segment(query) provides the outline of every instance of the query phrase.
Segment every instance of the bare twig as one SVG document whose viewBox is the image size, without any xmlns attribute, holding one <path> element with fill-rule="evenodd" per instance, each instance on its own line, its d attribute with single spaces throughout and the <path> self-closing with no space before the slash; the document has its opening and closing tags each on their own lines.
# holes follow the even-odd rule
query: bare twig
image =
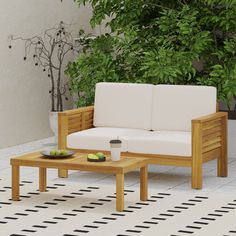
<svg viewBox="0 0 236 236">
<path fill-rule="evenodd" d="M 27 38 L 19 37 L 15 37 L 12 35 L 9 36 L 9 48 L 12 48 L 12 43 L 16 41 L 24 41 L 24 49 L 25 51 L 24 60 L 26 60 L 32 56 L 35 66 L 43 67 L 43 71 L 47 71 L 51 82 L 51 87 L 49 91 L 51 95 L 51 111 L 62 111 L 63 107 L 63 102 L 62 97 L 67 93 L 67 88 L 62 79 L 62 69 L 64 60 L 66 55 L 70 52 L 76 52 L 73 37 L 69 29 L 71 25 L 67 24 L 61 21 L 60 23 L 50 28 L 45 30 L 42 37 L 38 36 L 35 36 Z"/>
</svg>

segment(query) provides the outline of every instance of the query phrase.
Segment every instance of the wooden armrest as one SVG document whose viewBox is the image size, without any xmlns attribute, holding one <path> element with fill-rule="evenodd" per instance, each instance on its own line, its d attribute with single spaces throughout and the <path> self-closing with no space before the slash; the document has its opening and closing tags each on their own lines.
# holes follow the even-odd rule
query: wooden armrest
<svg viewBox="0 0 236 236">
<path fill-rule="evenodd" d="M 227 131 L 228 113 L 226 112 L 216 112 L 216 113 L 205 116 L 198 118 L 192 120 L 192 154 L 197 153 L 195 152 L 203 154 L 209 152 L 218 148 L 222 147 L 226 148 L 227 144 Z"/>
<path fill-rule="evenodd" d="M 94 110 L 94 106 L 87 106 L 89 107 L 84 107 L 76 109 L 69 110 L 61 112 L 59 112 L 59 116 L 67 116 L 74 115 L 85 112 L 92 111 Z"/>
<path fill-rule="evenodd" d="M 92 106 L 88 106 L 90 107 L 85 107 L 77 109 L 69 110 L 58 113 L 58 145 L 60 149 L 66 149 L 67 145 L 66 143 L 67 135 L 76 132 L 91 128 L 93 127 L 93 117 L 94 107 Z"/>
<path fill-rule="evenodd" d="M 197 118 L 192 120 L 192 123 L 203 123 L 216 120 L 219 120 L 223 118 L 228 118 L 228 113 L 226 112 L 218 112 L 208 115 Z"/>
</svg>

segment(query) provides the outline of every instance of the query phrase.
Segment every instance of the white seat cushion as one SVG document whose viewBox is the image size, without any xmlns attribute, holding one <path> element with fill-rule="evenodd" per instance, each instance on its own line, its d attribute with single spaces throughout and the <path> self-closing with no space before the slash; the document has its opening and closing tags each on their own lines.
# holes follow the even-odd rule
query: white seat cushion
<svg viewBox="0 0 236 236">
<path fill-rule="evenodd" d="M 138 153 L 155 154 L 166 155 L 187 156 L 191 156 L 191 132 L 163 131 L 151 131 L 147 134 L 145 134 L 138 137 L 130 138 L 128 141 L 128 150 L 129 152 Z"/>
<path fill-rule="evenodd" d="M 202 116 L 211 114 L 216 112 L 216 103 L 217 99 L 216 94 L 216 88 L 207 86 L 169 85 L 157 85 L 154 89 L 153 102 L 152 125 L 152 129 L 157 131 L 161 130 L 180 131 L 191 131 L 191 120 Z"/>
<path fill-rule="evenodd" d="M 94 127 L 120 127 L 140 129 L 151 130 L 151 122 L 152 104 L 153 90 L 154 86 L 149 84 L 140 84 L 118 83 L 96 83 L 94 118 Z"/>
<path fill-rule="evenodd" d="M 67 136 L 67 146 L 68 148 L 77 149 L 81 149 L 100 150 L 109 151 L 110 149 L 110 140 L 115 139 L 118 137 L 122 142 L 122 151 L 125 152 L 127 151 L 127 139 L 138 136 L 144 135 L 150 131 L 134 129 L 122 128 L 98 127 L 100 128 L 94 128 L 78 132 L 73 133 Z"/>
</svg>

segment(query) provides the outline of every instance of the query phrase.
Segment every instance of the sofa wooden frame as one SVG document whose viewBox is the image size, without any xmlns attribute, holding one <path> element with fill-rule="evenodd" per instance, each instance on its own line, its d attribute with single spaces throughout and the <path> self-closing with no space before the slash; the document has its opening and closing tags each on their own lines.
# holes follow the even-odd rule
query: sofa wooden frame
<svg viewBox="0 0 236 236">
<path fill-rule="evenodd" d="M 216 112 L 216 113 L 192 120 L 192 156 L 187 157 L 181 156 L 155 155 L 131 153 L 127 152 L 123 153 L 128 157 L 145 157 L 149 159 L 149 164 L 171 165 L 176 166 L 191 167 L 192 175 L 192 188 L 197 189 L 202 189 L 202 164 L 214 159 L 217 159 L 217 176 L 222 177 L 227 177 L 228 173 L 227 156 L 228 158 L 227 149 L 227 130 L 228 114 L 225 112 Z M 58 122 L 59 134 L 58 141 L 60 149 L 67 149 L 67 135 L 76 132 L 92 128 L 93 126 L 93 117 L 94 107 L 92 106 L 60 112 L 58 116 Z M 59 173 L 59 177 L 68 177 L 68 171 L 60 168 Z M 92 153 L 104 150 L 74 150 L 78 152 Z"/>
</svg>

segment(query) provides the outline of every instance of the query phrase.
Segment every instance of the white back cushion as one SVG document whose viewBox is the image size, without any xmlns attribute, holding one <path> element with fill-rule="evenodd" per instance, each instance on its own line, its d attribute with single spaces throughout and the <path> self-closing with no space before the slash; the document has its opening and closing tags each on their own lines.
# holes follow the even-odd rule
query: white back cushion
<svg viewBox="0 0 236 236">
<path fill-rule="evenodd" d="M 216 112 L 216 99 L 217 101 L 216 89 L 215 87 L 203 86 L 176 85 L 156 85 L 154 89 L 153 103 L 152 124 L 152 130 L 170 130 L 187 131 L 191 131 L 191 120 L 202 116 L 211 114 Z"/>
<path fill-rule="evenodd" d="M 153 90 L 154 86 L 149 84 L 140 84 L 118 83 L 98 83 L 96 86 L 95 98 L 94 119 L 94 127 L 114 127 L 133 128 L 149 130 L 151 129 L 151 118 L 152 106 Z"/>
</svg>

